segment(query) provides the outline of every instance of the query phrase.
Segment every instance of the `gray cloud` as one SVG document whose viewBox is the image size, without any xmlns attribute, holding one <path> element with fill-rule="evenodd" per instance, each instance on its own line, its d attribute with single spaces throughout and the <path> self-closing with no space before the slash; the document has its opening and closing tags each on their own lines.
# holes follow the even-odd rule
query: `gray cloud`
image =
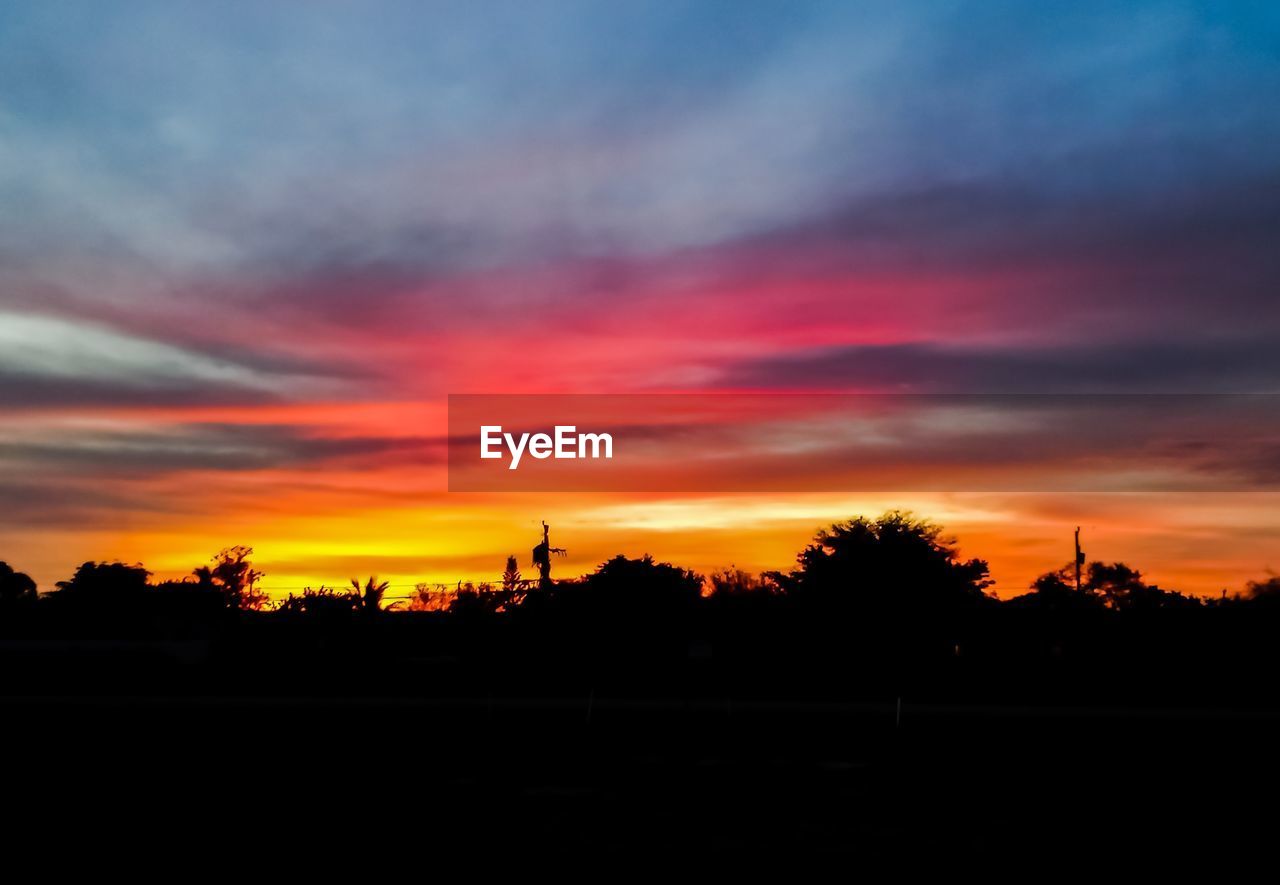
<svg viewBox="0 0 1280 885">
<path fill-rule="evenodd" d="M 1280 391 L 1280 354 L 1269 334 L 1226 340 L 1179 340 L 1012 346 L 917 343 L 823 348 L 741 362 L 726 369 L 720 379 L 725 386 L 751 388 L 799 388 L 821 390 L 877 389 L 893 392 L 951 393 L 1243 393 Z"/>
<path fill-rule="evenodd" d="M 180 509 L 171 501 L 163 497 L 136 495 L 118 487 L 108 487 L 98 482 L 73 481 L 59 482 L 46 475 L 39 481 L 18 478 L 0 477 L 0 525 L 16 530 L 44 527 L 64 528 L 101 525 L 104 517 L 143 512 L 176 512 Z"/>
<path fill-rule="evenodd" d="M 96 406 L 168 406 L 258 404 L 276 401 L 280 398 L 268 390 L 257 390 L 234 384 L 176 379 L 152 384 L 88 377 L 53 377 L 0 370 L 0 407 L 21 409 Z"/>
<path fill-rule="evenodd" d="M 315 434 L 306 428 L 281 425 L 231 424 L 186 424 L 170 429 L 120 431 L 75 429 L 54 436 L 47 429 L 35 435 L 0 437 L 0 456 L 8 462 L 58 474 L 127 475 L 149 475 L 182 470 L 251 470 L 278 467 L 301 467 L 337 461 L 366 462 L 384 467 L 388 463 L 436 463 L 444 460 L 444 442 L 422 437 L 390 438 L 371 436 L 328 437 Z"/>
<path fill-rule="evenodd" d="M 0 406 L 25 408 L 91 405 L 196 405 L 267 402 L 285 397 L 341 391 L 343 382 L 370 377 L 370 373 L 341 364 L 276 352 L 269 348 L 257 349 L 238 342 L 190 342 L 203 328 L 190 329 L 179 340 L 122 330 L 100 322 L 84 322 L 67 315 L 0 311 Z"/>
</svg>

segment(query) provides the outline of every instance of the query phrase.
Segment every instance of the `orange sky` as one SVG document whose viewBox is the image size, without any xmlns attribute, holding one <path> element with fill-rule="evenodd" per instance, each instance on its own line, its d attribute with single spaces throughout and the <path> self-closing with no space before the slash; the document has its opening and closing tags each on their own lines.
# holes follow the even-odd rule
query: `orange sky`
<svg viewBox="0 0 1280 885">
<path fill-rule="evenodd" d="M 557 576 L 579 575 L 615 553 L 651 554 L 703 572 L 730 564 L 751 570 L 786 568 L 817 527 L 838 517 L 875 513 L 899 505 L 942 522 L 959 540 L 963 554 L 988 558 L 1001 596 L 1022 592 L 1035 575 L 1071 561 L 1072 515 L 1083 523 L 1084 547 L 1091 558 L 1128 560 L 1163 586 L 1204 594 L 1238 590 L 1272 565 L 1256 553 L 1280 540 L 1276 494 L 1196 495 L 1192 502 L 1116 494 L 1064 501 L 1060 496 L 914 495 L 769 495 L 656 498 L 586 494 L 463 495 L 417 505 L 362 507 L 345 491 L 300 487 L 267 507 L 178 520 L 135 518 L 117 527 L 57 533 L 20 533 L 14 545 L 25 552 L 24 563 L 45 588 L 70 573 L 81 558 L 142 561 L 162 578 L 183 576 L 223 544 L 252 543 L 272 594 L 376 573 L 406 591 L 417 581 L 490 580 L 500 575 L 507 553 L 515 553 L 529 574 L 528 550 L 538 541 L 542 517 L 553 525 L 555 543 L 569 547 L 569 555 L 555 564 Z"/>
<path fill-rule="evenodd" d="M 373 574 L 389 579 L 402 594 L 418 582 L 494 579 L 512 552 L 530 573 L 529 550 L 539 539 L 541 519 L 552 523 L 555 543 L 570 550 L 555 566 L 558 576 L 579 575 L 616 553 L 653 555 L 704 572 L 729 565 L 754 570 L 786 568 L 817 528 L 834 520 L 901 507 L 934 519 L 958 538 L 963 555 L 988 558 L 1001 596 L 1022 592 L 1036 575 L 1070 561 L 1073 526 L 1082 525 L 1085 549 L 1091 558 L 1129 561 L 1164 586 L 1205 594 L 1237 590 L 1273 565 L 1265 551 L 1280 548 L 1280 492 L 1108 494 L 965 492 L 937 493 L 449 493 L 439 452 L 424 442 L 443 419 L 442 404 L 398 403 L 120 410 L 95 416 L 28 414 L 31 432 L 110 425 L 118 431 L 140 421 L 152 432 L 169 422 L 178 427 L 295 423 L 329 439 L 404 437 L 408 452 L 331 454 L 312 464 L 214 470 L 137 468 L 94 479 L 94 491 L 107 497 L 99 506 L 90 501 L 73 511 L 80 524 L 31 524 L 7 535 L 11 558 L 48 589 L 86 558 L 143 562 L 161 578 L 182 577 L 224 545 L 251 544 L 272 595 Z M 78 489 L 79 478 L 68 472 L 56 481 Z"/>
</svg>

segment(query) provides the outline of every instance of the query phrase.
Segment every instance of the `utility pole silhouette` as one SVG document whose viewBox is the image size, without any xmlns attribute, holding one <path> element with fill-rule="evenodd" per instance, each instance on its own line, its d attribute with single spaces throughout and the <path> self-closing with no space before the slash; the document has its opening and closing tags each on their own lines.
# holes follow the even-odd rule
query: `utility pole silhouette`
<svg viewBox="0 0 1280 885">
<path fill-rule="evenodd" d="M 563 548 L 551 547 L 549 539 L 549 525 L 543 520 L 543 537 L 542 542 L 533 548 L 532 554 L 533 564 L 539 569 L 539 589 L 549 589 L 552 585 L 550 576 L 551 572 L 551 554 L 566 555 L 567 551 Z"/>
<path fill-rule="evenodd" d="M 1085 556 L 1080 547 L 1080 527 L 1077 525 L 1074 535 L 1075 555 L 1074 562 L 1074 569 L 1075 589 L 1078 595 L 1081 591 L 1081 569 L 1085 560 Z"/>
</svg>

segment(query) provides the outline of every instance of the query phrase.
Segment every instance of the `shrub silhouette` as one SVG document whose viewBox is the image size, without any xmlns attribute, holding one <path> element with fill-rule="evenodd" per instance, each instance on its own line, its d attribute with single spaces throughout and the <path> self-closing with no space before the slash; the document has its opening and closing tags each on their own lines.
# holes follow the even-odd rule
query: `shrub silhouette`
<svg viewBox="0 0 1280 885">
<path fill-rule="evenodd" d="M 443 610 L 447 608 L 448 591 L 443 587 L 424 582 L 420 582 L 415 585 L 414 592 L 405 607 L 407 611 L 421 612 Z"/>
<path fill-rule="evenodd" d="M 737 568 L 731 567 L 713 572 L 709 577 L 712 596 L 767 596 L 780 591 L 777 582 L 768 575 L 757 575 Z"/>
<path fill-rule="evenodd" d="M 447 609 L 450 614 L 470 618 L 495 614 L 505 610 L 514 603 L 513 596 L 502 589 L 495 589 L 493 585 L 487 582 L 476 583 L 460 581 Z"/>
<path fill-rule="evenodd" d="M 337 590 L 323 585 L 315 589 L 306 586 L 299 595 L 291 594 L 276 604 L 274 611 L 286 614 L 304 614 L 321 618 L 353 615 L 363 610 L 364 600 L 359 590 Z"/>
</svg>

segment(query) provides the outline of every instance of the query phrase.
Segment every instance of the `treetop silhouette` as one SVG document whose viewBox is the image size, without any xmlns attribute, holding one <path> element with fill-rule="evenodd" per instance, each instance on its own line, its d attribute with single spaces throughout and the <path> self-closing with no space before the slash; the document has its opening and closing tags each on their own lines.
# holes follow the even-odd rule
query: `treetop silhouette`
<svg viewBox="0 0 1280 885">
<path fill-rule="evenodd" d="M 25 573 L 17 572 L 6 562 L 0 561 L 0 606 L 8 607 L 34 604 L 38 597 L 36 583 Z"/>
<path fill-rule="evenodd" d="M 901 511 L 891 511 L 873 520 L 862 516 L 824 528 L 797 557 L 797 567 L 787 573 L 769 572 L 783 593 L 805 601 L 878 608 L 891 607 L 950 608 L 991 601 L 984 592 L 992 583 L 987 562 L 980 559 L 960 560 L 955 539 L 944 536 L 939 526 Z"/>
</svg>

